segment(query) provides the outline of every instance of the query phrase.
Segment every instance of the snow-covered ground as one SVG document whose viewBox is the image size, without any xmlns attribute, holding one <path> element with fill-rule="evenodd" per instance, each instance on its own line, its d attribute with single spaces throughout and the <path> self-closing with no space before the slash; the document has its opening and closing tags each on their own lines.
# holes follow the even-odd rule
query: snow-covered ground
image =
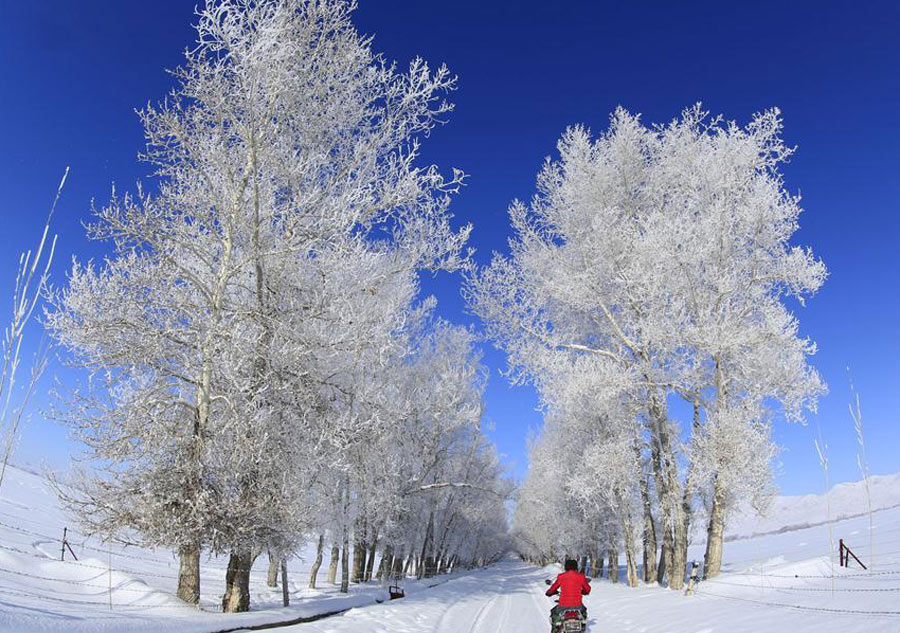
<svg viewBox="0 0 900 633">
<path fill-rule="evenodd" d="M 84 537 L 62 513 L 55 494 L 42 476 L 9 466 L 0 496 L 0 633 L 59 632 L 203 632 L 311 616 L 375 603 L 388 598 L 386 588 L 374 583 L 352 587 L 348 596 L 327 583 L 328 551 L 318 577 L 320 590 L 307 589 L 308 575 L 314 552 L 305 551 L 303 557 L 288 561 L 291 607 L 283 609 L 281 588 L 266 587 L 267 559 L 260 556 L 251 573 L 251 614 L 218 614 L 228 558 L 205 557 L 201 562 L 201 609 L 186 605 L 173 596 L 177 585 L 178 559 L 169 551 L 107 545 Z M 446 579 L 403 583 L 408 595 Z M 64 562 L 60 560 L 63 528 L 68 526 L 68 539 L 78 561 L 66 550 Z"/>
<path fill-rule="evenodd" d="M 900 632 L 900 508 L 875 513 L 875 556 L 871 574 L 858 568 L 842 569 L 828 557 L 828 530 L 824 526 L 726 543 L 727 572 L 717 579 L 701 583 L 694 596 L 649 586 L 633 589 L 601 579 L 594 580 L 592 593 L 585 600 L 589 610 L 589 631 L 616 633 L 754 633 L 770 632 L 869 633 Z M 287 628 L 295 633 L 546 633 L 550 600 L 543 596 L 544 581 L 558 570 L 542 570 L 510 558 L 498 564 L 405 600 L 353 610 L 343 616 Z M 834 523 L 834 539 L 843 537 L 866 563 L 872 563 L 867 544 L 868 516 Z M 691 547 L 691 556 L 702 560 L 703 544 Z"/>
<path fill-rule="evenodd" d="M 765 516 L 761 517 L 749 510 L 731 521 L 726 534 L 727 538 L 746 537 L 823 524 L 829 519 L 829 508 L 831 517 L 840 519 L 854 517 L 868 512 L 868 504 L 864 481 L 837 484 L 831 488 L 827 497 L 821 494 L 813 494 L 794 496 L 780 496 L 775 499 Z M 900 506 L 900 472 L 892 475 L 877 475 L 869 477 L 869 492 L 873 509 L 883 509 Z"/>
<path fill-rule="evenodd" d="M 353 588 L 348 597 L 329 586 L 315 591 L 306 589 L 308 560 L 291 560 L 291 608 L 280 608 L 281 592 L 265 587 L 265 561 L 260 559 L 252 576 L 253 612 L 228 616 L 215 611 L 223 586 L 225 559 L 206 559 L 202 573 L 202 610 L 182 605 L 173 597 L 178 564 L 170 552 L 103 546 L 70 530 L 70 539 L 78 560 L 59 561 L 61 534 L 66 521 L 44 479 L 13 467 L 7 473 L 0 499 L 0 632 L 209 632 L 355 607 L 343 615 L 284 629 L 302 633 L 456 633 L 504 631 L 526 633 L 546 631 L 550 600 L 543 596 L 544 580 L 554 571 L 537 569 L 510 557 L 493 567 L 453 578 L 426 590 L 425 583 L 405 582 L 408 598 L 376 605 L 386 594 L 377 584 Z M 836 556 L 829 556 L 829 528 L 825 525 L 778 532 L 786 526 L 817 523 L 822 497 L 783 498 L 774 505 L 782 514 L 766 521 L 766 535 L 729 541 L 725 548 L 725 574 L 701 584 L 693 597 L 651 586 L 632 589 L 598 578 L 588 599 L 592 630 L 616 632 L 689 633 L 784 631 L 827 633 L 900 631 L 900 506 L 875 512 L 870 549 L 868 514 L 835 522 L 831 530 L 835 543 L 842 538 L 871 570 L 837 568 Z M 835 511 L 858 502 L 859 487 L 843 486 L 830 495 Z M 879 505 L 890 506 L 900 486 L 900 477 L 879 479 Z M 692 544 L 690 557 L 702 561 L 703 543 Z"/>
</svg>

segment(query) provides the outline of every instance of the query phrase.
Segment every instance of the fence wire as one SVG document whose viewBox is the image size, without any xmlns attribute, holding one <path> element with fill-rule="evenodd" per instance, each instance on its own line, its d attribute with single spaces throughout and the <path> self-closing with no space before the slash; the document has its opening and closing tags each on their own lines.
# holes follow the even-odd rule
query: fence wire
<svg viewBox="0 0 900 633">
<path fill-rule="evenodd" d="M 813 612 L 843 615 L 862 616 L 885 617 L 893 617 L 900 616 L 900 611 L 879 610 L 842 609 L 830 607 L 820 607 L 808 605 L 802 605 L 774 602 L 744 597 L 724 595 L 703 590 L 705 591 L 698 591 L 697 595 L 701 597 L 708 596 L 727 600 L 731 600 L 771 607 L 777 607 L 808 612 Z"/>
<path fill-rule="evenodd" d="M 53 583 L 61 588 L 52 588 L 47 591 L 29 591 L 27 586 L 10 586 L 0 583 L 0 595 L 28 598 L 75 606 L 92 607 L 98 609 L 155 609 L 166 608 L 199 609 L 210 612 L 221 612 L 221 605 L 216 601 L 201 601 L 201 605 L 192 605 L 176 600 L 174 592 L 147 585 L 141 577 L 178 582 L 178 574 L 91 563 L 84 560 L 60 559 L 35 549 L 29 550 L 14 545 L 0 544 L 0 552 L 8 552 L 46 563 L 54 563 L 70 569 L 90 570 L 92 577 L 81 579 L 59 577 L 40 573 L 8 568 L 0 563 L 0 579 L 13 577 Z M 67 540 L 77 550 L 85 550 L 96 552 L 104 557 L 118 557 L 144 561 L 160 566 L 172 564 L 160 559 L 128 552 L 119 552 L 78 542 L 77 538 Z M 33 547 L 52 544 L 58 548 L 62 543 L 61 535 L 54 536 L 19 526 L 0 521 L 0 528 L 41 540 L 32 544 Z M 117 601 L 111 606 L 109 600 L 121 592 L 128 594 L 141 593 L 148 597 L 166 597 L 170 601 L 164 604 L 141 604 Z M 228 566 L 203 564 L 200 575 L 215 574 L 224 576 Z M 133 577 L 124 581 L 118 580 L 111 587 L 108 580 L 110 573 L 119 573 Z M 287 569 L 288 576 L 295 578 L 303 577 L 309 570 Z M 268 574 L 268 569 L 256 567 L 246 570 L 253 574 Z M 63 586 L 75 586 L 88 590 L 80 592 L 66 591 Z M 96 600 L 71 598 L 64 595 L 103 598 Z M 281 589 L 273 589 L 280 603 Z M 280 587 L 281 570 L 279 566 L 278 574 Z M 140 583 L 143 587 L 127 586 Z M 101 579 L 106 581 L 101 585 L 96 582 Z M 3 518 L 10 518 L 5 512 Z M 299 585 L 306 586 L 305 580 Z M 67 530 L 71 534 L 76 530 Z"/>
</svg>

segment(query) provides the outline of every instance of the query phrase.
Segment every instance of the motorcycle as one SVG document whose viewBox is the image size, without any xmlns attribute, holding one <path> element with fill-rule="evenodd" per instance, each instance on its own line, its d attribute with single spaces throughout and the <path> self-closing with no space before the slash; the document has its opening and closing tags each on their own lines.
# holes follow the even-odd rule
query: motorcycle
<svg viewBox="0 0 900 633">
<path fill-rule="evenodd" d="M 551 612 L 550 620 L 551 626 L 551 633 L 583 633 L 586 629 L 587 623 L 583 609 L 576 607 L 571 608 L 563 608 Z M 548 585 L 552 585 L 552 581 L 548 579 L 544 582 Z M 559 603 L 558 599 L 553 602 Z"/>
</svg>

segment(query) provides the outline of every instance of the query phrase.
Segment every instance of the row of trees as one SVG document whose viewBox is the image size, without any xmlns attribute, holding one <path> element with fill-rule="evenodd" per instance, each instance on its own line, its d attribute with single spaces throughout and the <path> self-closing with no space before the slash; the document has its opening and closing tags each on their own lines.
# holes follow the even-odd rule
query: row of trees
<svg viewBox="0 0 900 633">
<path fill-rule="evenodd" d="M 495 453 L 480 431 L 484 372 L 470 332 L 434 317 L 432 300 L 419 300 L 418 276 L 424 271 L 454 271 L 468 266 L 464 245 L 471 227 L 453 230 L 448 205 L 464 176 L 417 165 L 420 140 L 453 109 L 443 98 L 456 82 L 444 66 L 434 71 L 418 58 L 403 72 L 377 55 L 349 22 L 354 3 L 341 0 L 218 0 L 198 12 L 197 43 L 174 75 L 178 83 L 166 102 L 140 111 L 148 145 L 142 158 L 155 168 L 156 187 L 112 199 L 96 216 L 88 235 L 109 244 L 112 253 L 100 263 L 74 263 L 66 286 L 54 294 L 46 319 L 48 329 L 88 378 L 67 394 L 59 413 L 86 447 L 84 468 L 60 492 L 90 532 L 176 549 L 180 557 L 178 596 L 192 603 L 199 600 L 199 560 L 203 550 L 230 553 L 223 607 L 230 612 L 249 608 L 249 569 L 261 552 L 268 552 L 274 566 L 310 540 L 319 546 L 311 582 L 314 586 L 324 547 L 332 547 L 331 581 L 340 555 L 343 591 L 351 580 L 415 571 L 425 576 L 457 564 L 485 562 L 504 548 L 506 485 Z"/>
<path fill-rule="evenodd" d="M 516 505 L 515 531 L 520 551 L 541 562 L 568 554 L 617 559 L 624 549 L 628 583 L 656 581 L 681 589 L 685 578 L 688 543 L 699 522 L 706 530 L 705 577 L 720 572 L 726 518 L 741 503 L 763 509 L 772 492 L 771 466 L 775 451 L 769 432 L 774 419 L 801 420 L 825 387 L 808 361 L 816 346 L 798 334 L 798 323 L 790 308 L 801 304 L 825 282 L 826 268 L 808 250 L 789 243 L 798 226 L 799 198 L 785 190 L 780 167 L 794 151 L 783 143 L 781 114 L 775 109 L 758 113 L 746 127 L 708 115 L 698 104 L 665 126 L 645 126 L 638 116 L 617 108 L 607 131 L 595 138 L 584 127 L 569 128 L 558 144 L 559 158 L 544 163 L 531 204 L 515 202 L 509 210 L 514 232 L 508 256 L 496 255 L 491 264 L 467 280 L 467 299 L 497 345 L 507 353 L 514 380 L 536 385 L 546 416 L 544 430 L 531 446 L 530 469 Z"/>
</svg>

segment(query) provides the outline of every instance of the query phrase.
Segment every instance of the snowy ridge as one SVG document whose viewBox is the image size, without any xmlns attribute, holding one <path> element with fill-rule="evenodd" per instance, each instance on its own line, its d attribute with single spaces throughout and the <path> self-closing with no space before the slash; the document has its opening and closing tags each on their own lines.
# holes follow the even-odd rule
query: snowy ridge
<svg viewBox="0 0 900 633">
<path fill-rule="evenodd" d="M 726 539 L 732 540 L 796 530 L 822 525 L 828 522 L 828 509 L 830 504 L 831 520 L 842 520 L 864 515 L 869 511 L 864 480 L 837 484 L 830 489 L 826 498 L 825 494 L 814 494 L 776 497 L 765 516 L 759 516 L 749 509 L 734 517 L 726 528 Z M 900 472 L 890 475 L 872 475 L 869 480 L 872 508 L 873 512 L 900 506 Z"/>
</svg>

